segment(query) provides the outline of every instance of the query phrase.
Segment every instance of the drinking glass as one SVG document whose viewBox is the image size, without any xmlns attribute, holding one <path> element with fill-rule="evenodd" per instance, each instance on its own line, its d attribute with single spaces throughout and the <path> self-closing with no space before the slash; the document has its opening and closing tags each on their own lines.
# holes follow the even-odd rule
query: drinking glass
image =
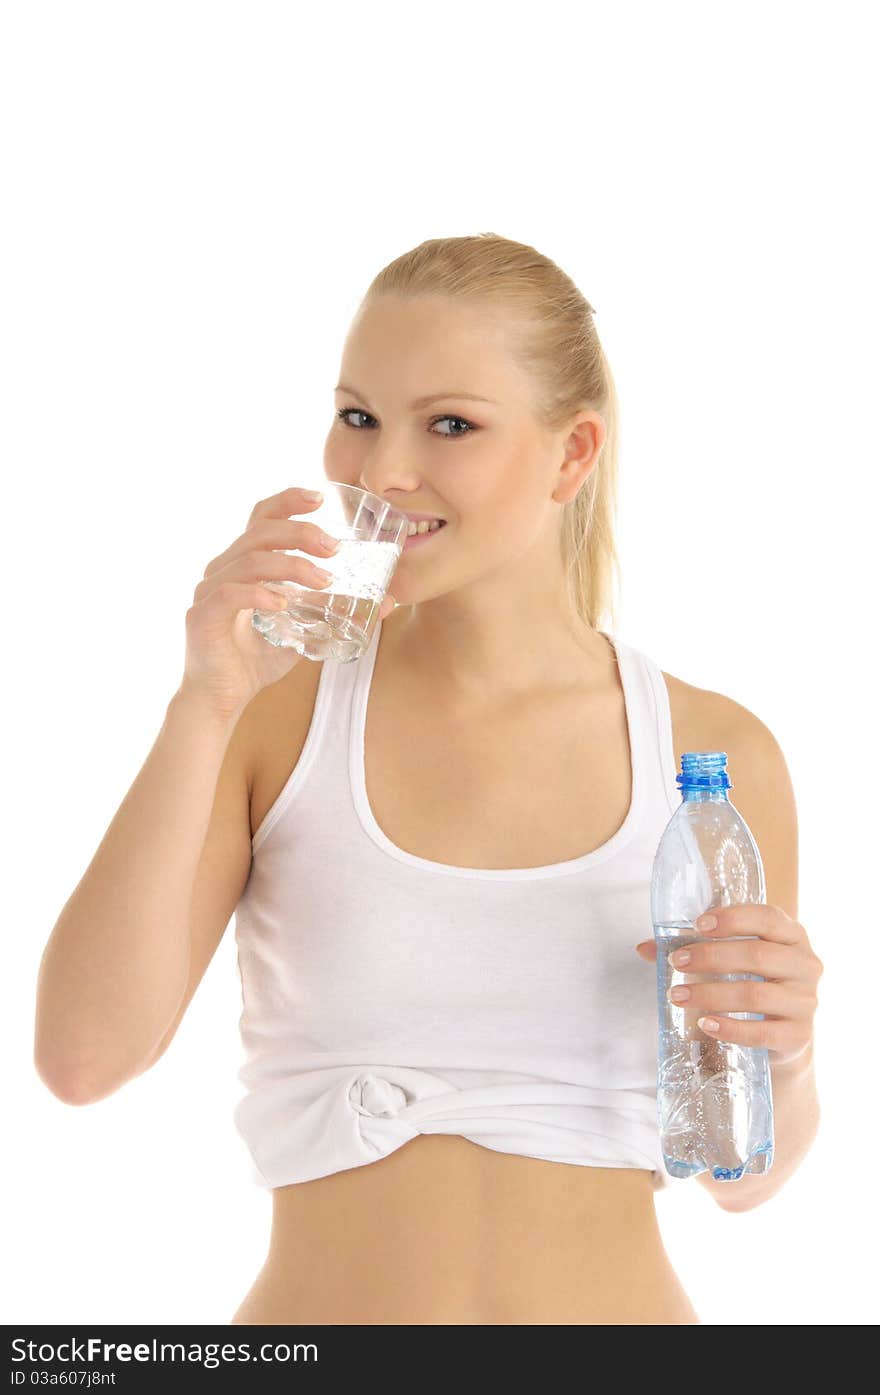
<svg viewBox="0 0 880 1395">
<path fill-rule="evenodd" d="M 318 661 L 332 659 L 345 663 L 358 659 L 367 649 L 375 629 L 379 608 L 404 547 L 408 528 L 407 516 L 370 492 L 351 485 L 326 480 L 322 505 L 308 513 L 307 519 L 341 542 L 335 554 L 320 558 L 320 565 L 333 575 L 329 584 L 319 589 L 291 580 L 263 582 L 269 589 L 289 596 L 285 610 L 275 611 L 253 610 L 252 625 L 269 643 L 294 648 L 304 657 Z M 299 549 L 283 549 L 290 555 L 304 556 L 314 563 L 315 558 Z"/>
</svg>

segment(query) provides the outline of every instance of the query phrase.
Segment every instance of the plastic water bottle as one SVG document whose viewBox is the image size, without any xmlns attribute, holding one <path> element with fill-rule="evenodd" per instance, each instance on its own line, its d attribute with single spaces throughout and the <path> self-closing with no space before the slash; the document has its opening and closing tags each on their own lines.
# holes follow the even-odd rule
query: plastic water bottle
<svg viewBox="0 0 880 1395">
<path fill-rule="evenodd" d="M 747 1173 L 767 1173 L 773 1162 L 772 1088 L 767 1048 L 747 1047 L 709 1037 L 696 1023 L 705 1010 L 669 1001 L 669 989 L 680 984 L 763 978 L 752 973 L 702 974 L 675 969 L 668 957 L 677 948 L 710 940 L 696 931 L 695 918 L 713 907 L 767 900 L 761 856 L 746 822 L 728 798 L 730 785 L 726 752 L 684 752 L 677 778 L 683 800 L 662 834 L 653 865 L 651 900 L 656 945 L 659 1030 L 658 1069 L 658 1111 L 664 1164 L 669 1174 L 680 1179 L 708 1170 L 716 1180 L 735 1180 Z M 761 1013 L 731 1012 L 722 1015 L 747 1020 L 764 1020 Z M 757 936 L 723 936 L 711 940 L 723 944 Z"/>
</svg>

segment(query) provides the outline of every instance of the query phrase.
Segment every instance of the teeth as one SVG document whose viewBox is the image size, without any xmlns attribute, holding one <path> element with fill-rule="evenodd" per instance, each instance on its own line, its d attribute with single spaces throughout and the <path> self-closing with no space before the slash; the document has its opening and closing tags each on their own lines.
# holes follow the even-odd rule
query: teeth
<svg viewBox="0 0 880 1395">
<path fill-rule="evenodd" d="M 445 520 L 422 520 L 417 523 L 411 520 L 409 522 L 406 536 L 420 535 L 430 532 L 437 531 L 443 524 Z M 379 531 L 393 531 L 389 527 Z"/>
</svg>

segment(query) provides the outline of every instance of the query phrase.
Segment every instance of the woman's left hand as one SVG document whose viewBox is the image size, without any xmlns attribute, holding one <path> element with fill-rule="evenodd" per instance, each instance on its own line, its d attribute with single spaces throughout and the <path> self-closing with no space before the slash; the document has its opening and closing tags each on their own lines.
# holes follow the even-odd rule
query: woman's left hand
<svg viewBox="0 0 880 1395">
<path fill-rule="evenodd" d="M 704 914 L 716 916 L 717 928 L 704 925 L 702 916 L 695 921 L 696 932 L 708 939 L 671 952 L 670 960 L 679 977 L 689 981 L 670 991 L 670 1000 L 686 1006 L 689 1015 L 699 1011 L 698 1025 L 709 1037 L 746 1046 L 768 1048 L 770 1065 L 784 1065 L 801 1057 L 812 1041 L 818 982 L 825 968 L 811 947 L 804 927 L 779 907 L 753 902 L 711 908 Z M 692 982 L 690 975 L 756 973 L 764 980 Z M 639 943 L 635 948 L 642 958 L 656 963 L 657 943 L 655 939 Z M 764 1020 L 750 1021 L 719 1015 L 732 1012 L 764 1013 Z M 725 936 L 758 936 L 749 940 L 725 940 Z M 685 969 L 678 956 L 683 953 L 691 954 Z"/>
</svg>

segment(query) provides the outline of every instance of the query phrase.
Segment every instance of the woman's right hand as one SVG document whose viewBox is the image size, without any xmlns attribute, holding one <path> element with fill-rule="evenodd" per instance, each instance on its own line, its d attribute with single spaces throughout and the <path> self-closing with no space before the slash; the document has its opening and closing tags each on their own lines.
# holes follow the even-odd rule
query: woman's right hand
<svg viewBox="0 0 880 1395">
<path fill-rule="evenodd" d="M 328 584 L 310 560 L 272 549 L 296 548 L 328 559 L 334 551 L 324 545 L 318 524 L 291 519 L 292 512 L 308 512 L 321 504 L 305 490 L 294 486 L 256 504 L 245 531 L 226 550 L 209 563 L 194 593 L 194 602 L 186 613 L 186 653 L 184 675 L 178 691 L 197 695 L 220 715 L 234 719 L 260 690 L 283 677 L 303 657 L 295 649 L 272 645 L 252 627 L 253 610 L 280 611 L 279 593 L 260 582 L 292 580 L 316 590 Z M 388 592 L 382 601 L 379 614 L 382 619 L 394 609 L 394 597 Z"/>
</svg>

